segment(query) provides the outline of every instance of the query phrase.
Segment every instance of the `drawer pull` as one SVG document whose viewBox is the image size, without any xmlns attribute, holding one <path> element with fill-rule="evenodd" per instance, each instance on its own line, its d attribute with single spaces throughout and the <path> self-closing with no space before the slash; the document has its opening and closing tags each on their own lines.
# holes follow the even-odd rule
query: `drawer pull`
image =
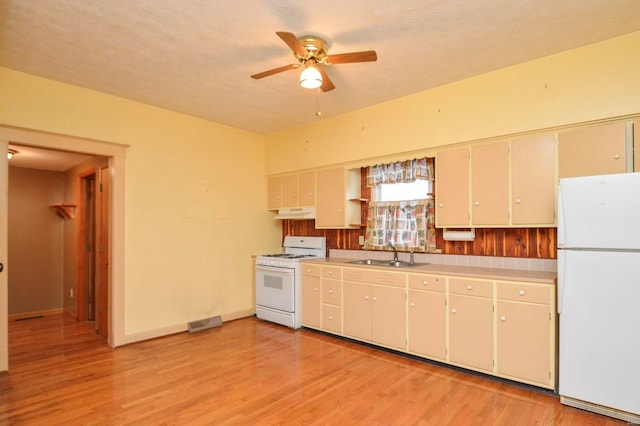
<svg viewBox="0 0 640 426">
<path fill-rule="evenodd" d="M 377 301 L 377 297 L 373 297 L 373 301 Z"/>
<path fill-rule="evenodd" d="M 415 307 L 415 303 L 413 302 L 411 302 L 410 305 L 410 307 Z"/>
<path fill-rule="evenodd" d="M 621 156 L 620 155 L 620 154 L 616 154 L 612 157 L 617 160 L 618 158 L 619 160 Z"/>
<path fill-rule="evenodd" d="M 318 288 L 314 288 L 314 291 L 317 292 L 318 292 L 319 289 Z"/>
<path fill-rule="evenodd" d="M 369 300 L 369 296 L 365 296 L 365 300 Z"/>
<path fill-rule="evenodd" d="M 428 281 L 426 280 L 424 280 L 423 283 L 424 286 L 427 286 L 428 285 Z"/>
<path fill-rule="evenodd" d="M 474 204 L 475 206 L 479 206 L 480 204 L 480 202 L 479 201 L 475 201 Z"/>
<path fill-rule="evenodd" d="M 330 294 L 334 293 L 333 292 L 333 290 L 331 289 L 327 292 Z"/>
<path fill-rule="evenodd" d="M 455 308 L 451 310 L 452 315 L 453 314 L 457 314 L 455 313 L 457 312 Z"/>
<path fill-rule="evenodd" d="M 329 270 L 331 271 L 328 271 L 328 274 L 331 275 L 333 274 L 333 271 Z"/>
<path fill-rule="evenodd" d="M 473 286 L 469 284 L 468 286 L 467 284 L 467 290 L 472 290 L 473 288 Z"/>
<path fill-rule="evenodd" d="M 525 291 L 524 290 L 520 290 L 519 293 L 520 296 L 524 296 L 525 295 Z"/>
<path fill-rule="evenodd" d="M 502 321 L 506 321 L 506 317 L 505 316 L 501 316 L 500 319 Z"/>
<path fill-rule="evenodd" d="M 331 316 L 329 316 L 329 320 L 333 320 L 333 317 Z"/>
</svg>

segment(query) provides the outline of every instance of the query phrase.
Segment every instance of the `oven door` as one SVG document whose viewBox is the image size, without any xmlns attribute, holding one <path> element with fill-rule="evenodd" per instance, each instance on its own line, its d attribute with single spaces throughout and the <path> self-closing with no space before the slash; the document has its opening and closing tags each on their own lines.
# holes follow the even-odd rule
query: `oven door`
<svg viewBox="0 0 640 426">
<path fill-rule="evenodd" d="M 294 269 L 289 268 L 273 267 L 258 265 L 256 267 L 256 304 L 262 306 L 278 310 L 289 312 L 294 312 L 295 300 L 295 288 L 294 290 L 295 278 Z"/>
</svg>

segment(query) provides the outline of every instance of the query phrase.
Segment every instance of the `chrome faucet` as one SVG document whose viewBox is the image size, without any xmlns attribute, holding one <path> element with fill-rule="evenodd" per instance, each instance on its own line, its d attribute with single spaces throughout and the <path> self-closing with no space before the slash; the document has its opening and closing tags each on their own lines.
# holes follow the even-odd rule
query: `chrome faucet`
<svg viewBox="0 0 640 426">
<path fill-rule="evenodd" d="M 398 262 L 399 262 L 397 249 L 394 246 L 390 241 L 387 245 L 391 247 L 394 253 L 393 263 Z"/>
</svg>

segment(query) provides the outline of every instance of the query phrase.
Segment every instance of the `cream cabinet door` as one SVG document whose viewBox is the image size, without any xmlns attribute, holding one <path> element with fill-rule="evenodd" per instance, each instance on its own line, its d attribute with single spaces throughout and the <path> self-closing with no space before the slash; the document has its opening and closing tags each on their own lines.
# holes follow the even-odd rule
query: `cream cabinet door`
<svg viewBox="0 0 640 426">
<path fill-rule="evenodd" d="M 451 362 L 474 369 L 491 372 L 493 368 L 493 303 L 492 299 L 451 294 L 449 298 L 449 358 Z"/>
<path fill-rule="evenodd" d="M 550 383 L 551 377 L 551 328 L 550 309 L 548 305 L 530 304 L 499 300 L 497 304 L 497 373 L 552 388 L 554 384 Z"/>
<path fill-rule="evenodd" d="M 360 227 L 360 169 L 347 170 L 341 167 L 316 172 L 316 217 L 315 224 L 316 228 L 323 228 L 334 229 Z"/>
<path fill-rule="evenodd" d="M 470 222 L 469 207 L 469 148 L 463 148 L 454 150 L 438 152 L 436 156 L 436 162 L 435 166 L 436 174 L 436 190 L 435 194 L 436 204 L 436 226 L 441 227 L 468 226 Z"/>
<path fill-rule="evenodd" d="M 624 121 L 610 124 L 587 127 L 560 133 L 559 138 L 559 178 L 595 175 L 621 173 L 626 172 L 626 154 L 625 150 L 626 138 L 626 125 Z"/>
<path fill-rule="evenodd" d="M 282 177 L 282 207 L 298 207 L 298 175 L 291 175 Z"/>
<path fill-rule="evenodd" d="M 315 172 L 306 172 L 298 175 L 298 202 L 299 206 L 315 206 Z"/>
<path fill-rule="evenodd" d="M 321 328 L 321 281 L 320 277 L 303 275 L 301 281 L 301 319 L 302 325 L 314 328 Z"/>
<path fill-rule="evenodd" d="M 446 293 L 414 290 L 409 290 L 408 295 L 408 350 L 413 353 L 443 361 L 446 360 Z"/>
<path fill-rule="evenodd" d="M 509 142 L 504 142 L 471 147 L 471 221 L 473 226 L 493 226 L 509 224 Z"/>
<path fill-rule="evenodd" d="M 343 332 L 345 336 L 363 340 L 371 341 L 372 337 L 371 285 L 345 281 L 343 284 Z"/>
<path fill-rule="evenodd" d="M 267 184 L 267 209 L 272 210 L 276 210 L 282 207 L 282 177 L 273 177 L 268 179 Z"/>
<path fill-rule="evenodd" d="M 555 188 L 554 155 L 555 142 L 554 135 L 549 134 L 512 141 L 511 149 L 512 167 L 512 205 L 512 225 L 553 225 L 555 221 Z"/>
<path fill-rule="evenodd" d="M 403 350 L 407 349 L 406 348 L 406 290 L 402 288 L 378 286 L 373 285 L 372 288 L 372 340 L 377 343 Z"/>
</svg>

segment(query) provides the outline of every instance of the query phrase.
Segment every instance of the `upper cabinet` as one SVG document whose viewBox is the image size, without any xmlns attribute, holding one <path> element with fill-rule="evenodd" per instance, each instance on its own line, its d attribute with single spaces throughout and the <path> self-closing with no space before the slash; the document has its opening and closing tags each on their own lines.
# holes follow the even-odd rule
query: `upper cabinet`
<svg viewBox="0 0 640 426">
<path fill-rule="evenodd" d="M 272 210 L 276 210 L 282 207 L 282 185 L 283 177 L 270 177 L 267 182 L 267 209 Z"/>
<path fill-rule="evenodd" d="M 624 173 L 626 169 L 626 122 L 617 122 L 609 124 L 581 128 L 559 133 L 559 178 L 619 173 Z"/>
<path fill-rule="evenodd" d="M 473 146 L 468 148 L 439 152 L 436 159 L 436 227 L 506 227 L 555 226 L 555 137 L 551 134 L 540 136 Z"/>
<path fill-rule="evenodd" d="M 316 215 L 315 228 L 356 228 L 360 227 L 360 181 L 360 169 L 354 169 L 348 170 L 343 167 L 328 169 L 316 172 Z"/>
<path fill-rule="evenodd" d="M 315 205 L 315 172 L 307 172 L 299 174 L 268 178 L 268 192 L 267 208 L 271 210 L 276 210 L 280 208 L 295 207 L 306 207 Z"/>
<path fill-rule="evenodd" d="M 511 141 L 511 161 L 512 167 L 511 182 L 512 188 L 511 201 L 512 223 L 515 226 L 547 225 L 555 223 L 555 196 L 554 149 L 556 144 L 554 135 L 548 134 Z"/>
<path fill-rule="evenodd" d="M 435 170 L 436 174 L 435 179 L 436 189 L 435 193 L 436 199 L 436 225 L 439 227 L 469 226 L 470 221 L 469 206 L 469 196 L 470 192 L 469 187 L 469 148 L 458 149 L 438 152 L 436 158 Z"/>
<path fill-rule="evenodd" d="M 471 148 L 471 216 L 474 226 L 507 225 L 509 220 L 509 141 L 484 145 L 479 145 Z"/>
</svg>

